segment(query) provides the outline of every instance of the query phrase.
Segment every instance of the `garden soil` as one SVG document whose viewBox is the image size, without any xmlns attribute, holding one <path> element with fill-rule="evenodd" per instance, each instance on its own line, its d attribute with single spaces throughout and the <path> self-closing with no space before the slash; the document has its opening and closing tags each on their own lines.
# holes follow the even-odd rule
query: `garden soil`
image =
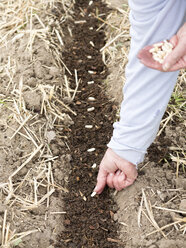
<svg viewBox="0 0 186 248">
<path fill-rule="evenodd" d="M 33 48 L 34 57 L 31 64 L 27 55 L 24 40 L 22 40 L 22 46 L 16 44 L 0 54 L 1 62 L 6 61 L 8 56 L 18 56 L 19 66 L 16 70 L 14 79 L 15 87 L 7 91 L 8 78 L 1 74 L 0 98 L 6 99 L 5 104 L 0 104 L 0 173 L 0 180 L 1 186 L 7 183 L 11 175 L 33 151 L 33 144 L 22 135 L 16 134 L 11 140 L 10 138 L 20 126 L 13 116 L 12 109 L 12 99 L 21 87 L 20 78 L 23 78 L 22 96 L 25 104 L 24 108 L 34 114 L 29 123 L 29 127 L 35 135 L 36 141 L 40 140 L 43 144 L 47 153 L 34 156 L 14 177 L 12 182 L 16 185 L 23 183 L 17 190 L 21 199 L 26 199 L 29 204 L 34 198 L 30 178 L 43 171 L 43 164 L 52 170 L 55 183 L 55 191 L 51 194 L 48 208 L 45 201 L 40 207 L 25 210 L 16 197 L 7 203 L 7 195 L 6 186 L 0 193 L 1 200 L 0 209 L 0 219 L 1 227 L 5 216 L 5 210 L 7 210 L 7 220 L 10 224 L 10 228 L 18 233 L 31 230 L 38 230 L 16 243 L 17 247 L 40 248 L 87 248 L 91 247 L 104 248 L 118 247 L 133 248 L 145 247 L 154 248 L 184 248 L 185 238 L 181 229 L 182 222 L 151 234 L 155 230 L 183 218 L 183 214 L 171 212 L 155 208 L 160 207 L 185 211 L 186 185 L 185 175 L 180 165 L 179 178 L 176 178 L 176 163 L 170 160 L 169 154 L 174 152 L 173 147 L 181 147 L 185 148 L 183 123 L 178 119 L 171 126 L 167 126 L 165 130 L 150 148 L 143 164 L 139 166 L 139 176 L 134 185 L 120 192 L 114 192 L 107 187 L 102 194 L 94 197 L 90 196 L 95 186 L 98 167 L 112 133 L 112 124 L 116 120 L 117 104 L 109 99 L 105 91 L 104 81 L 110 73 L 103 62 L 100 50 L 105 44 L 106 40 L 104 26 L 100 28 L 106 17 L 112 10 L 99 0 L 92 1 L 79 0 L 74 3 L 73 13 L 64 22 L 60 22 L 64 13 L 63 6 L 60 2 L 56 3 L 56 7 L 50 10 L 56 24 L 57 20 L 63 33 L 63 48 L 61 52 L 64 64 L 67 69 L 61 70 L 55 65 L 53 56 L 45 47 L 42 40 L 36 39 Z M 52 126 L 49 116 L 40 113 L 43 97 L 37 85 L 56 86 L 56 96 L 61 96 L 60 86 L 65 83 L 63 75 L 67 75 L 70 89 L 75 89 L 79 83 L 73 102 L 69 97 L 63 99 L 65 103 L 72 111 L 59 105 L 65 114 L 63 121 Z M 38 189 L 38 197 L 42 198 L 47 192 L 45 184 L 48 173 L 40 182 Z M 23 134 L 27 135 L 26 131 L 21 129 Z M 101 17 L 102 21 L 98 20 L 97 15 Z M 96 168 L 92 167 L 96 163 Z"/>
</svg>

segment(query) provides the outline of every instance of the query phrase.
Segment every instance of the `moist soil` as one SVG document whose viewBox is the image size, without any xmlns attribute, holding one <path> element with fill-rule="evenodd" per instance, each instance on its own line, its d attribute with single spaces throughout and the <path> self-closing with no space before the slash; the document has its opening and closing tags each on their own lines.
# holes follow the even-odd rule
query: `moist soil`
<svg viewBox="0 0 186 248">
<path fill-rule="evenodd" d="M 175 177 L 174 171 L 169 168 L 168 163 L 165 163 L 166 159 L 170 162 L 168 155 L 170 153 L 169 146 L 176 145 L 172 141 L 174 126 L 172 132 L 167 128 L 150 148 L 144 164 L 140 166 L 139 173 L 139 177 L 133 186 L 116 194 L 111 193 L 107 188 L 100 196 L 92 198 L 90 196 L 95 186 L 97 171 L 91 168 L 94 163 L 99 164 L 105 151 L 108 142 L 112 134 L 112 124 L 115 120 L 117 107 L 113 101 L 109 101 L 106 95 L 105 89 L 103 81 L 108 75 L 108 71 L 102 61 L 101 55 L 99 51 L 105 44 L 105 37 L 103 28 L 97 31 L 100 25 L 100 21 L 96 19 L 94 13 L 99 13 L 103 20 L 110 11 L 101 1 L 96 1 L 90 6 L 88 1 L 77 1 L 74 7 L 75 14 L 73 16 L 74 21 L 69 23 L 72 29 L 73 39 L 71 42 L 65 43 L 65 48 L 63 54 L 63 58 L 66 65 L 72 72 L 76 69 L 81 82 L 78 89 L 80 92 L 76 95 L 74 103 L 69 106 L 77 113 L 77 117 L 73 117 L 74 123 L 73 127 L 63 134 L 68 136 L 69 146 L 72 156 L 71 166 L 72 171 L 69 177 L 69 193 L 64 198 L 65 210 L 67 214 L 64 222 L 65 230 L 59 238 L 60 241 L 57 247 L 137 247 L 168 247 L 172 245 L 182 248 L 184 241 L 183 236 L 179 233 L 175 234 L 171 228 L 167 229 L 171 233 L 168 241 L 165 234 L 156 233 L 150 237 L 145 235 L 155 229 L 143 215 L 140 225 L 137 225 L 138 211 L 141 203 L 142 193 L 142 188 L 149 201 L 153 204 L 156 203 L 160 205 L 165 204 L 166 207 L 178 208 L 181 201 L 184 196 L 184 191 L 178 194 L 177 190 L 180 186 L 184 187 L 185 181 L 182 175 L 178 180 Z M 156 221 L 161 227 L 174 221 L 175 217 L 166 212 L 154 211 Z M 185 146 L 182 138 L 183 133 L 182 124 L 180 122 L 180 145 Z M 73 88 L 75 88 L 75 74 L 68 78 Z M 87 98 L 94 97 L 96 101 L 90 102 Z M 92 125 L 92 129 L 86 129 L 84 125 Z M 88 112 L 87 110 L 94 107 L 94 111 Z M 94 151 L 88 152 L 93 147 Z M 60 10 L 57 17 L 60 18 Z M 63 24 L 61 29 L 65 30 Z M 175 201 L 170 200 L 175 197 Z"/>
<path fill-rule="evenodd" d="M 71 26 L 72 28 L 73 40 L 65 44 L 65 48 L 62 56 L 65 64 L 72 72 L 76 69 L 81 80 L 78 90 L 80 91 L 75 98 L 75 103 L 71 106 L 78 115 L 73 119 L 74 123 L 73 127 L 64 134 L 68 136 L 68 142 L 72 156 L 72 161 L 71 163 L 72 171 L 69 177 L 69 194 L 64 197 L 65 209 L 67 213 L 65 221 L 65 232 L 61 233 L 59 247 L 117 247 L 117 227 L 112 218 L 112 214 L 114 214 L 113 206 L 113 202 L 109 195 L 107 189 L 101 196 L 92 198 L 90 196 L 95 186 L 96 181 L 97 169 L 92 168 L 93 163 L 99 164 L 103 155 L 112 132 L 112 124 L 115 118 L 116 110 L 114 103 L 110 102 L 106 96 L 103 81 L 108 74 L 99 50 L 105 45 L 105 36 L 102 28 L 96 31 L 100 25 L 100 21 L 95 17 L 96 11 L 103 16 L 104 20 L 108 11 L 107 7 L 100 1 L 95 1 L 90 7 L 88 1 L 77 1 L 74 6 L 75 13 L 73 16 L 74 22 Z M 69 78 L 71 87 L 75 89 L 75 75 Z M 94 97 L 96 101 L 90 101 L 88 97 Z M 91 129 L 85 128 L 85 125 L 92 125 Z M 94 108 L 94 110 L 89 112 L 89 108 Z M 94 151 L 88 152 L 93 147 Z M 65 30 L 64 25 L 61 29 Z M 59 10 L 59 19 L 60 17 L 60 8 Z"/>
</svg>

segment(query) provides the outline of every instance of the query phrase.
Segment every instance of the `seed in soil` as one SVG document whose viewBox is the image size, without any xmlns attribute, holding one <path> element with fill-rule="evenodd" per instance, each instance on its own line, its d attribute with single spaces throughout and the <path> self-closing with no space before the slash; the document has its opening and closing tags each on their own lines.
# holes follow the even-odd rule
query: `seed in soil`
<svg viewBox="0 0 186 248">
<path fill-rule="evenodd" d="M 89 2 L 89 6 L 90 6 L 94 3 L 93 2 L 92 0 Z"/>
<path fill-rule="evenodd" d="M 94 111 L 96 109 L 93 107 L 91 107 L 86 110 L 89 112 Z"/>
<path fill-rule="evenodd" d="M 88 81 L 87 83 L 88 85 L 93 84 L 94 84 L 94 81 Z"/>
<path fill-rule="evenodd" d="M 93 170 L 94 169 L 98 166 L 97 165 L 95 162 L 92 166 Z"/>
<path fill-rule="evenodd" d="M 92 192 L 91 197 L 94 197 L 96 194 L 96 192 Z"/>
<path fill-rule="evenodd" d="M 93 128 L 93 125 L 85 125 L 85 128 L 89 129 Z"/>
<path fill-rule="evenodd" d="M 88 100 L 91 101 L 95 101 L 95 98 L 93 97 L 88 97 Z"/>
<path fill-rule="evenodd" d="M 95 151 L 95 148 L 91 148 L 87 150 L 87 152 L 91 152 Z"/>
<path fill-rule="evenodd" d="M 91 74 L 96 74 L 96 72 L 89 70 L 88 73 Z"/>
<path fill-rule="evenodd" d="M 89 42 L 90 44 L 91 45 L 94 47 L 95 47 L 94 43 L 92 41 Z"/>
</svg>

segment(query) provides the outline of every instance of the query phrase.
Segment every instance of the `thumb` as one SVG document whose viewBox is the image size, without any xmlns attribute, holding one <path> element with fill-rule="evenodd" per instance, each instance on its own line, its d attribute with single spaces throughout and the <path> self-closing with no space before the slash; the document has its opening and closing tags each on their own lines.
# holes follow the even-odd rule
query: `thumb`
<svg viewBox="0 0 186 248">
<path fill-rule="evenodd" d="M 95 192 L 99 194 L 101 193 L 106 185 L 108 172 L 106 171 L 101 167 L 100 166 L 99 172 L 97 178 L 97 183 L 95 188 L 94 191 Z"/>
<path fill-rule="evenodd" d="M 184 42 L 180 42 L 170 54 L 168 55 L 163 64 L 163 70 L 166 71 L 168 70 L 173 66 L 185 55 L 186 51 L 185 45 Z"/>
</svg>

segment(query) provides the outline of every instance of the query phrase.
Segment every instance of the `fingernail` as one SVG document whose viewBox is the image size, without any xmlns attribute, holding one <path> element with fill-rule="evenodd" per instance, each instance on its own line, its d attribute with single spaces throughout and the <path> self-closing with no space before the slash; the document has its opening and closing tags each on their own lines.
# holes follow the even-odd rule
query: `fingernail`
<svg viewBox="0 0 186 248">
<path fill-rule="evenodd" d="M 170 64 L 169 63 L 165 63 L 163 66 L 163 70 L 166 71 L 170 68 Z"/>
<path fill-rule="evenodd" d="M 120 175 L 120 171 L 119 169 L 116 173 L 117 176 Z"/>
<path fill-rule="evenodd" d="M 98 187 L 96 186 L 93 191 L 93 192 L 97 192 Z"/>
</svg>

